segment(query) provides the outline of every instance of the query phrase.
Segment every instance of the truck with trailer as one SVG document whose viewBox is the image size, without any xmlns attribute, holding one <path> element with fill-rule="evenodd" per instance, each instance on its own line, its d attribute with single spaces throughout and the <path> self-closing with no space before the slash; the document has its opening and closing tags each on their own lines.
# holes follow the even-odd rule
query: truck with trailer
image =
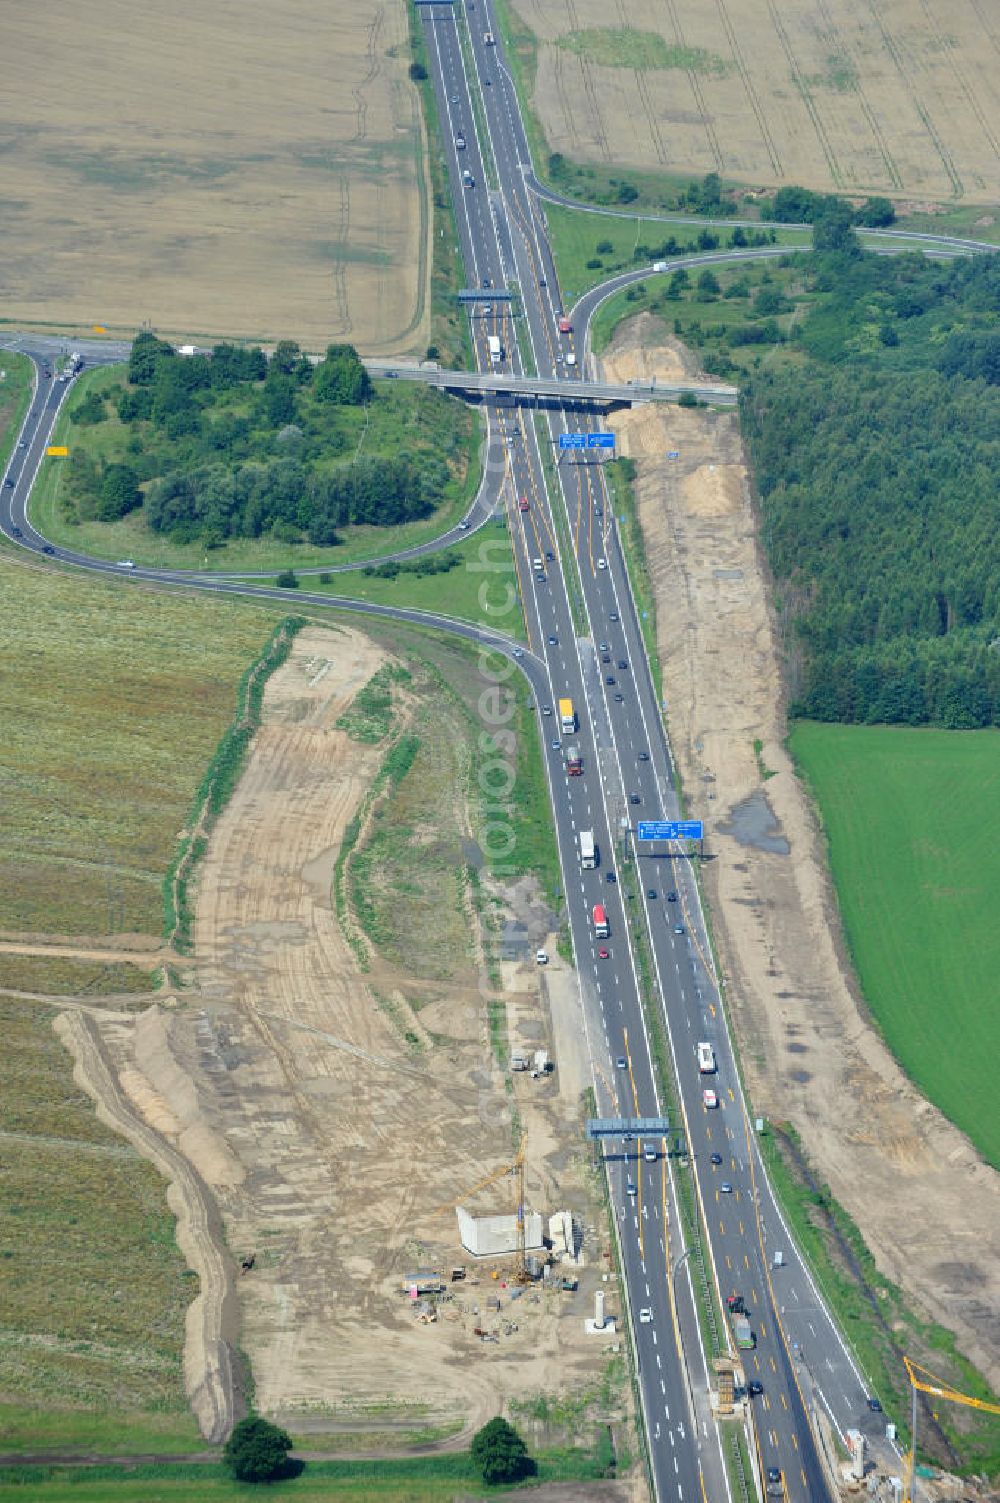
<svg viewBox="0 0 1000 1503">
<path fill-rule="evenodd" d="M 581 776 L 583 771 L 583 762 L 581 748 L 577 745 L 571 745 L 566 748 L 565 759 L 567 777 Z"/>
<path fill-rule="evenodd" d="M 573 703 L 570 698 L 559 698 L 559 711 L 562 731 L 567 734 L 573 734 L 577 729 L 577 719 Z"/>
<path fill-rule="evenodd" d="M 562 334 L 570 334 L 572 331 L 572 324 L 569 318 L 565 316 L 561 316 L 558 320 L 558 331 Z"/>
<path fill-rule="evenodd" d="M 597 852 L 593 832 L 589 830 L 581 830 L 579 835 L 580 860 L 582 869 L 595 869 L 597 864 Z"/>
<path fill-rule="evenodd" d="M 742 1296 L 737 1293 L 733 1293 L 727 1297 L 726 1303 L 732 1324 L 736 1346 L 743 1350 L 753 1350 L 755 1346 L 755 1338 L 751 1327 Z"/>
<path fill-rule="evenodd" d="M 602 904 L 595 904 L 592 913 L 593 923 L 596 936 L 600 938 L 608 937 L 610 933 L 610 928 L 605 909 Z"/>
<path fill-rule="evenodd" d="M 716 1061 L 712 1045 L 707 1042 L 698 1042 L 697 1047 L 698 1068 L 701 1074 L 710 1074 L 716 1071 Z"/>
</svg>

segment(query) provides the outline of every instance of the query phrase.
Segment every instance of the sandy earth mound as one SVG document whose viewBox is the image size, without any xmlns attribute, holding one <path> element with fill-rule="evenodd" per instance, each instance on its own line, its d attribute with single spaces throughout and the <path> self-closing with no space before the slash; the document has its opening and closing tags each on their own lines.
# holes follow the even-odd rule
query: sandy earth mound
<svg viewBox="0 0 1000 1503">
<path fill-rule="evenodd" d="M 672 745 L 694 809 L 706 819 L 706 847 L 719 858 L 705 864 L 704 876 L 748 1082 L 756 1108 L 798 1127 L 810 1160 L 857 1222 L 882 1271 L 915 1297 L 922 1310 L 954 1331 L 962 1348 L 996 1386 L 1000 1376 L 1000 1214 L 997 1175 L 980 1161 L 969 1143 L 907 1080 L 869 1022 L 840 948 L 839 926 L 815 814 L 783 745 L 786 732 L 779 652 L 736 415 L 649 406 L 616 417 L 622 452 L 639 460 L 637 495 L 658 610 L 658 639 Z M 668 380 L 695 368 L 661 323 L 644 314 L 622 328 L 603 360 L 607 380 L 624 381 L 656 371 Z M 762 742 L 760 761 L 776 775 L 763 782 L 753 743 Z"/>
</svg>

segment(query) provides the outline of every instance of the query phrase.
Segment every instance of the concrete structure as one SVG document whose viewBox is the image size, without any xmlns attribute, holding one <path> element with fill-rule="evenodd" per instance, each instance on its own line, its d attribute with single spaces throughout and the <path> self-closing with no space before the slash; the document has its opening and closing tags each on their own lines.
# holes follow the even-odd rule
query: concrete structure
<svg viewBox="0 0 1000 1503">
<path fill-rule="evenodd" d="M 473 1216 L 461 1206 L 456 1209 L 460 1239 L 464 1248 L 475 1257 L 495 1257 L 514 1254 L 516 1250 L 516 1218 L 514 1213 L 488 1216 Z M 525 1246 L 527 1250 L 541 1249 L 543 1245 L 541 1214 L 534 1212 L 525 1212 Z"/>
</svg>

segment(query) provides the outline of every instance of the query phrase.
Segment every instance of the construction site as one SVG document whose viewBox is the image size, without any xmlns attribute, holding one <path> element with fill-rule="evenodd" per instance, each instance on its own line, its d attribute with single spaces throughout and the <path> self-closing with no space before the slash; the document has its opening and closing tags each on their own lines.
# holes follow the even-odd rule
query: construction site
<svg viewBox="0 0 1000 1503">
<path fill-rule="evenodd" d="M 581 1131 L 590 1072 L 576 1024 L 571 971 L 557 958 L 551 915 L 528 879 L 501 893 L 480 869 L 475 903 L 461 861 L 475 858 L 475 810 L 467 795 L 467 717 L 460 691 L 475 688 L 471 661 L 449 665 L 459 695 L 434 699 L 432 667 L 353 630 L 306 627 L 266 690 L 262 726 L 235 794 L 211 834 L 198 882 L 193 955 L 174 993 L 135 1017 L 65 1013 L 58 1027 L 99 1110 L 167 1175 L 182 1248 L 201 1285 L 187 1320 L 184 1383 L 205 1437 L 220 1440 L 243 1412 L 251 1376 L 258 1410 L 303 1434 L 432 1432 L 454 1446 L 512 1401 L 571 1394 L 584 1405 L 622 1349 L 601 1179 Z M 392 686 L 375 730 L 364 691 L 378 677 Z M 402 737 L 418 748 L 404 777 L 390 775 Z M 419 893 L 403 890 L 414 861 L 423 868 Z M 623 1381 L 616 1419 L 627 1423 L 629 1394 Z M 607 1314 L 592 1334 L 596 1293 Z M 534 963 L 540 944 L 554 953 L 550 965 Z"/>
</svg>

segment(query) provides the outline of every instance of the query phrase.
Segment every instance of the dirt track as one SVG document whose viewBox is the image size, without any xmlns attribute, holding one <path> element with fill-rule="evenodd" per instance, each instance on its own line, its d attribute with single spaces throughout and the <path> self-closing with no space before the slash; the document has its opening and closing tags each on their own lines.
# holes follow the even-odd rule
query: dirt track
<svg viewBox="0 0 1000 1503">
<path fill-rule="evenodd" d="M 639 459 L 638 499 L 658 611 L 658 636 L 671 739 L 685 787 L 707 827 L 706 885 L 750 1092 L 757 1109 L 797 1126 L 810 1159 L 859 1226 L 881 1269 L 913 1297 L 922 1311 L 955 1332 L 961 1347 L 997 1387 L 1000 1369 L 1000 1183 L 964 1138 L 907 1080 L 871 1025 L 843 959 L 836 910 L 814 813 L 784 747 L 785 722 L 778 651 L 737 421 L 730 415 L 642 407 L 615 419 L 624 453 Z M 654 369 L 666 380 L 693 366 L 659 322 L 646 315 L 623 326 L 603 362 L 608 379 L 626 380 Z M 667 448 L 681 452 L 678 462 L 665 459 Z M 759 766 L 753 742 L 762 742 Z"/>
<path fill-rule="evenodd" d="M 183 1217 L 184 1251 L 203 1275 L 204 1296 L 188 1330 L 185 1376 L 205 1433 L 223 1432 L 219 1390 L 239 1390 L 218 1359 L 238 1304 L 240 1346 L 251 1358 L 257 1408 L 317 1437 L 325 1430 L 443 1427 L 442 1448 L 455 1447 L 514 1394 L 559 1391 L 593 1381 L 607 1357 L 582 1328 L 601 1274 L 602 1230 L 583 1182 L 578 1119 L 587 1066 L 574 1053 L 575 1014 L 562 965 L 554 958 L 542 997 L 536 967 L 505 963 L 503 987 L 480 984 L 476 943 L 455 944 L 440 975 L 413 976 L 369 946 L 368 969 L 361 969 L 334 911 L 330 887 L 345 831 L 358 816 L 362 832 L 388 816 L 366 799 L 387 747 L 352 741 L 336 719 L 387 658 L 380 646 L 355 631 L 308 628 L 296 638 L 289 660 L 267 685 L 261 727 L 234 797 L 214 829 L 198 878 L 192 987 L 131 1019 L 65 1015 L 59 1026 L 109 1117 L 172 1177 L 171 1204 Z M 518 1303 L 460 1252 L 451 1201 L 512 1156 L 511 1099 L 491 1048 L 487 1000 L 504 992 L 512 1044 L 552 1047 L 567 1071 L 538 1081 L 516 1076 L 513 1097 L 529 1134 L 529 1200 L 546 1214 L 569 1207 L 579 1215 L 590 1262 L 579 1294 L 531 1288 Z M 424 1324 L 402 1290 L 405 1272 L 468 1264 L 470 1277 L 450 1291 L 434 1323 Z M 233 1285 L 207 1206 L 216 1206 L 232 1258 L 254 1263 Z M 461 747 L 462 722 L 436 697 L 430 714 L 447 728 L 443 742 Z M 416 705 L 414 689 L 397 690 L 396 730 L 407 730 Z M 400 839 L 410 843 L 416 875 L 428 832 L 403 823 Z M 502 1184 L 474 1208 L 505 1209 L 511 1192 Z M 468 830 L 467 811 L 458 812 L 456 832 Z M 476 1328 L 497 1332 L 485 1345 Z"/>
</svg>

